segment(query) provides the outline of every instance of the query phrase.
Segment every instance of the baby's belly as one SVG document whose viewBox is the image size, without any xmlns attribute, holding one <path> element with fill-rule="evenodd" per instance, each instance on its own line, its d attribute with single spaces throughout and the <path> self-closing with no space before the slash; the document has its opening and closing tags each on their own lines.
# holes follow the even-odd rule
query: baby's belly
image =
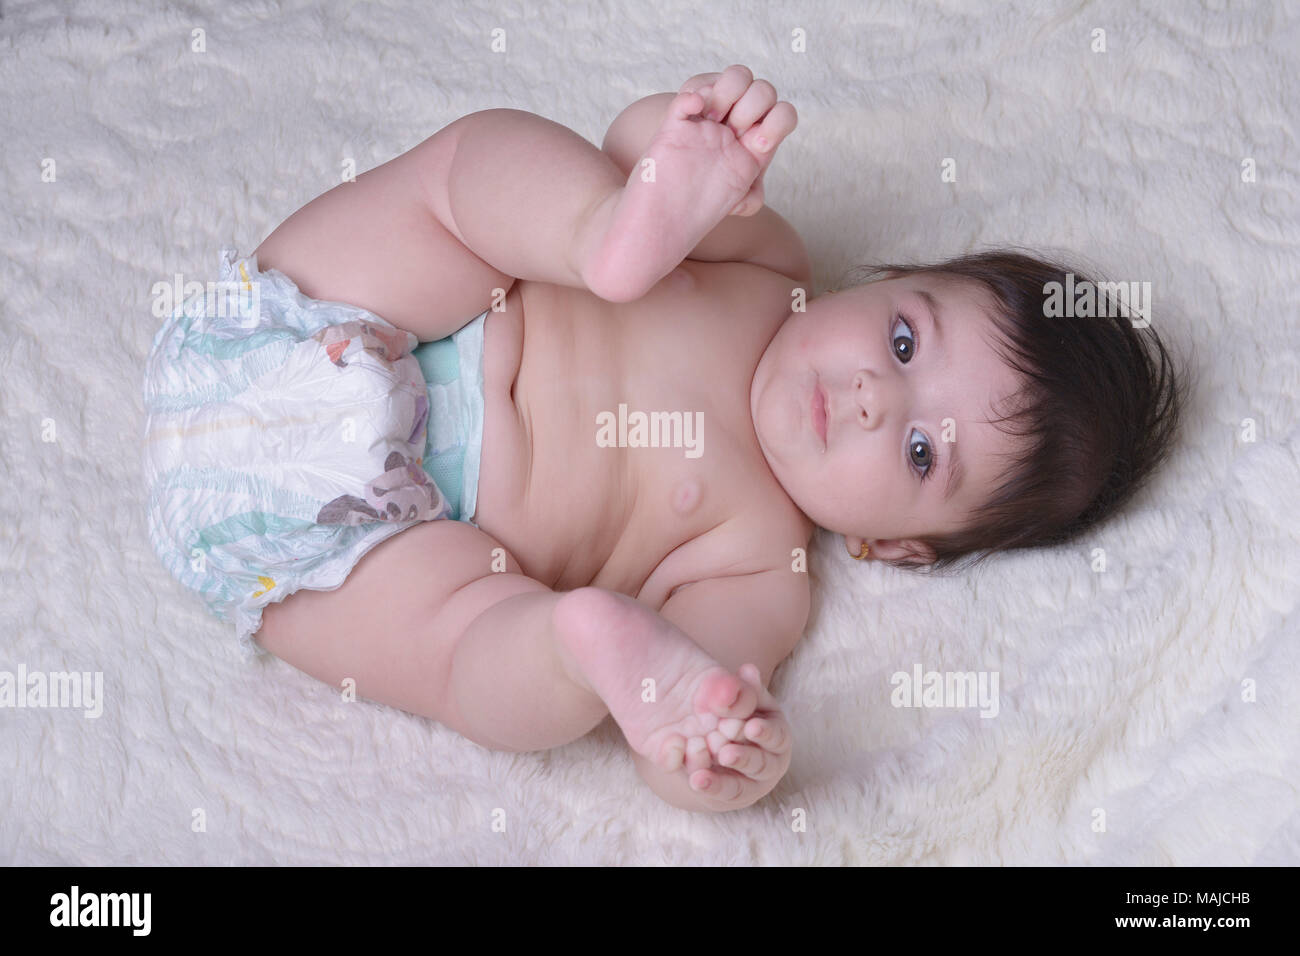
<svg viewBox="0 0 1300 956">
<path fill-rule="evenodd" d="M 507 309 L 503 312 L 489 312 L 484 327 L 484 419 L 475 523 L 514 553 L 524 529 L 518 527 L 520 515 L 511 506 L 518 498 L 519 484 L 518 477 L 527 465 L 527 446 L 524 429 L 512 395 L 522 353 L 522 321 L 517 297 L 513 289 L 506 301 Z"/>
<path fill-rule="evenodd" d="M 792 547 L 806 546 L 812 528 L 770 474 L 751 428 L 747 386 L 771 329 L 752 321 L 736 331 L 719 324 L 718 305 L 688 282 L 668 280 L 633 304 L 611 304 L 580 290 L 526 282 L 516 283 L 501 312 L 489 313 L 484 330 L 484 425 L 475 523 L 509 550 L 529 577 L 561 592 L 590 585 L 629 594 L 657 608 L 677 585 L 717 574 L 763 570 L 787 561 Z M 700 445 L 694 455 L 670 442 L 642 448 L 628 436 L 626 448 L 598 439 L 598 416 L 607 420 L 624 404 L 628 409 L 676 411 L 698 423 Z M 712 278 L 752 284 L 753 272 L 731 269 Z M 773 303 L 786 304 L 785 287 L 774 283 Z M 783 316 L 774 306 L 766 326 L 775 327 Z M 704 422 L 708 427 L 707 455 L 704 451 Z"/>
<path fill-rule="evenodd" d="M 516 558 L 525 574 L 560 591 L 598 583 L 625 530 L 627 505 L 621 498 L 623 460 L 618 456 L 595 456 L 595 443 L 581 441 L 582 385 L 573 381 L 574 369 L 586 367 L 602 343 L 588 340 L 577 347 L 565 339 L 572 330 L 570 323 L 548 321 L 545 308 L 530 306 L 526 338 L 521 286 L 518 282 L 506 299 L 504 312 L 489 312 L 484 329 L 484 422 L 475 524 L 498 541 Z M 628 567 L 623 575 L 633 577 L 637 569 Z"/>
</svg>

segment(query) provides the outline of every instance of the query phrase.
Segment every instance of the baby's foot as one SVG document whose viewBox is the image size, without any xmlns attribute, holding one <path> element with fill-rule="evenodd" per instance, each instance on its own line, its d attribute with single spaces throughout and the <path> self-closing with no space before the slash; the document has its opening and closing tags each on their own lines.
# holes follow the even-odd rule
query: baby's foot
<svg viewBox="0 0 1300 956">
<path fill-rule="evenodd" d="M 759 80 L 747 89 L 727 93 L 725 88 L 734 87 L 733 67 L 712 87 L 679 93 L 671 102 L 663 122 L 622 189 L 593 211 L 591 221 L 603 230 L 592 235 L 578 251 L 578 268 L 589 289 L 609 301 L 624 302 L 639 298 L 681 262 L 715 226 L 733 212 L 751 214 L 761 208 L 761 177 L 781 141 L 795 128 L 796 115 L 790 103 L 776 103 L 771 86 Z"/>
<path fill-rule="evenodd" d="M 790 733 L 775 700 L 762 688 L 757 668 L 749 663 L 742 668 L 743 681 L 727 670 L 672 624 L 628 596 L 592 588 L 571 595 L 557 611 L 556 621 L 561 657 L 573 678 L 601 697 L 633 749 L 667 772 L 684 771 L 692 788 L 717 809 L 746 807 L 771 790 L 789 767 Z"/>
</svg>

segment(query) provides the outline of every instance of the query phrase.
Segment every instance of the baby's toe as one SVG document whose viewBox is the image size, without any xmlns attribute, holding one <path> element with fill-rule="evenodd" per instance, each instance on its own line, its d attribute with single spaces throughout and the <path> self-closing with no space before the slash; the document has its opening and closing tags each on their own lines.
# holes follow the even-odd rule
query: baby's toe
<svg viewBox="0 0 1300 956">
<path fill-rule="evenodd" d="M 718 732 L 729 740 L 735 741 L 742 740 L 744 736 L 745 720 L 738 718 L 725 718 L 718 721 Z"/>
<path fill-rule="evenodd" d="M 749 745 L 733 744 L 723 746 L 718 755 L 718 763 L 722 766 L 738 772 L 753 779 L 762 779 L 770 774 L 776 767 L 776 759 L 761 748 Z"/>
<path fill-rule="evenodd" d="M 719 721 L 717 729 L 710 730 L 705 735 L 710 752 L 715 755 L 727 744 L 734 741 L 744 743 L 749 742 L 743 732 L 745 721 L 739 719 L 729 718 Z"/>
<path fill-rule="evenodd" d="M 725 804 L 742 796 L 745 792 L 746 778 L 740 775 L 727 772 L 718 772 L 711 770 L 700 770 L 688 777 L 691 788 L 713 800 Z"/>
<path fill-rule="evenodd" d="M 706 769 L 696 771 L 688 776 L 688 781 L 692 789 L 703 792 L 707 792 L 716 781 L 716 775 Z"/>
<path fill-rule="evenodd" d="M 688 775 L 698 770 L 707 769 L 712 765 L 713 758 L 707 743 L 703 737 L 693 736 L 687 742 L 685 754 L 685 769 Z"/>
<path fill-rule="evenodd" d="M 723 747 L 730 743 L 731 739 L 723 735 L 720 731 L 715 730 L 708 733 L 706 737 L 709 750 L 716 757 Z"/>
<path fill-rule="evenodd" d="M 659 749 L 658 757 L 655 761 L 664 771 L 674 771 L 682 767 L 687 752 L 687 741 L 681 734 L 673 734 L 663 741 Z"/>
<path fill-rule="evenodd" d="M 730 672 L 719 668 L 708 675 L 702 683 L 696 697 L 697 712 L 712 714 L 719 718 L 735 718 L 744 719 L 752 715 L 758 704 L 758 696 L 753 688 Z"/>
</svg>

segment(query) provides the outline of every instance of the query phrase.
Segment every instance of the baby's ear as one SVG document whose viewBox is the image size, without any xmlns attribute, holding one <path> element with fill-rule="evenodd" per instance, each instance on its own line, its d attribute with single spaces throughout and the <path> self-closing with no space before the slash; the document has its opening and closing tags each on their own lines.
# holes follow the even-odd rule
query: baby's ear
<svg viewBox="0 0 1300 956">
<path fill-rule="evenodd" d="M 934 562 L 937 556 L 933 550 L 923 542 L 913 539 L 877 539 L 869 542 L 871 558 L 894 561 L 901 560 L 930 564 Z"/>
</svg>

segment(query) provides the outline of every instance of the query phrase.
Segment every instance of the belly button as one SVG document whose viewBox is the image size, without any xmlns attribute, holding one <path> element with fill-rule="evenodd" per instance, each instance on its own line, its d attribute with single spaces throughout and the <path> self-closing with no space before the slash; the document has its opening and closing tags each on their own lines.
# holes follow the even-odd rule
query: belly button
<svg viewBox="0 0 1300 956">
<path fill-rule="evenodd" d="M 696 478 L 680 480 L 674 488 L 672 494 L 672 509 L 680 515 L 687 515 L 697 507 L 702 497 L 700 483 Z"/>
</svg>

